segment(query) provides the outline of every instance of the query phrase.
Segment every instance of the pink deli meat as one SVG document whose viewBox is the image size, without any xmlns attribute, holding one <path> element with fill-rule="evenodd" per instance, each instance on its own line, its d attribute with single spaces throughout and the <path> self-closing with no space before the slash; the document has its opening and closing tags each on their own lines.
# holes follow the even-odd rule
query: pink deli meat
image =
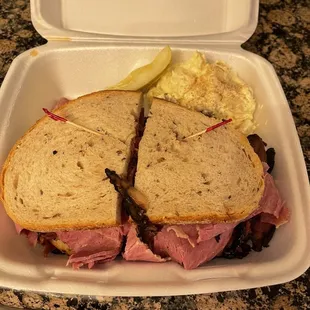
<svg viewBox="0 0 310 310">
<path fill-rule="evenodd" d="M 157 234 L 154 240 L 154 252 L 159 255 L 163 257 L 169 257 L 173 260 L 184 266 L 185 269 L 193 269 L 206 262 L 212 259 L 220 253 L 224 249 L 230 238 L 232 233 L 232 229 L 228 230 L 221 234 L 218 241 L 214 238 L 198 243 L 196 243 L 194 248 L 187 238 L 178 237 L 175 230 L 171 229 L 168 231 L 169 227 L 165 227 L 162 231 Z M 192 226 L 195 228 L 195 225 Z"/>
<path fill-rule="evenodd" d="M 139 261 L 160 262 L 165 262 L 167 259 L 162 258 L 159 256 L 153 253 L 147 245 L 141 241 L 137 235 L 136 225 L 132 224 L 127 235 L 127 240 L 124 253 L 123 254 L 123 258 L 128 261 Z"/>
<path fill-rule="evenodd" d="M 18 234 L 23 234 L 27 237 L 28 241 L 29 244 L 34 247 L 37 245 L 38 233 L 27 230 L 23 228 L 17 224 L 15 224 L 15 228 Z"/>
<path fill-rule="evenodd" d="M 267 223 L 275 225 L 277 228 L 282 225 L 288 222 L 290 218 L 291 214 L 288 208 L 284 206 L 283 206 L 277 218 L 275 215 L 267 213 L 261 213 L 261 221 Z"/>
<path fill-rule="evenodd" d="M 232 230 L 239 223 L 220 223 L 218 224 L 202 224 L 196 225 L 196 228 L 198 232 L 198 237 L 197 241 L 198 243 L 204 241 L 209 240 L 214 237 L 221 234 L 226 231 Z"/>
<path fill-rule="evenodd" d="M 24 228 L 15 223 L 14 223 L 16 231 L 18 234 L 22 234 L 21 233 L 24 229 Z"/>
<path fill-rule="evenodd" d="M 269 223 L 274 225 L 278 227 L 283 224 L 289 221 L 290 215 L 289 209 L 285 206 L 283 201 L 277 188 L 274 179 L 269 173 L 265 173 L 265 188 L 263 196 L 260 202 L 261 220 L 263 222 Z"/>
<path fill-rule="evenodd" d="M 73 254 L 69 258 L 67 264 L 72 264 L 73 269 L 78 269 L 84 265 L 88 265 L 88 268 L 92 268 L 96 262 L 105 262 L 113 260 L 120 253 L 123 237 L 122 227 L 113 227 L 109 228 L 105 228 L 92 230 L 70 231 L 64 232 L 62 231 L 56 232 L 59 239 L 66 244 L 72 250 Z"/>
</svg>

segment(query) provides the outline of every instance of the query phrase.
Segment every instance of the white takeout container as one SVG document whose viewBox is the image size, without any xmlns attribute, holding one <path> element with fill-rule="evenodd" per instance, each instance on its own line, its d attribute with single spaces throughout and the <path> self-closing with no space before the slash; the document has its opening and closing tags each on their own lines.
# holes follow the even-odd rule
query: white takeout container
<svg viewBox="0 0 310 310">
<path fill-rule="evenodd" d="M 73 294 L 123 296 L 144 296 L 192 294 L 251 288 L 282 283 L 298 277 L 309 267 L 310 249 L 310 204 L 308 179 L 299 140 L 287 101 L 272 65 L 264 59 L 243 49 L 239 46 L 250 37 L 256 28 L 258 15 L 258 0 L 223 0 L 212 1 L 202 0 L 163 1 L 137 0 L 126 1 L 88 0 L 31 0 L 32 21 L 38 32 L 48 40 L 47 44 L 22 53 L 13 62 L 3 83 L 0 94 L 0 167 L 17 139 L 39 118 L 43 116 L 42 107 L 51 108 L 56 100 L 63 96 L 71 98 L 102 89 L 119 81 L 135 68 L 151 61 L 161 48 L 168 44 L 172 47 L 174 61 L 187 59 L 196 50 L 203 52 L 209 61 L 222 60 L 228 63 L 253 89 L 258 105 L 255 117 L 259 125 L 257 132 L 268 144 L 276 149 L 276 166 L 273 174 L 280 191 L 292 213 L 291 221 L 277 230 L 268 248 L 259 253 L 253 252 L 247 257 L 241 260 L 216 259 L 195 270 L 187 271 L 175 263 L 153 263 L 116 261 L 98 266 L 92 270 L 82 269 L 76 272 L 65 266 L 67 257 L 54 255 L 44 258 L 41 249 L 30 249 L 25 238 L 16 235 L 13 223 L 0 207 L 0 286 L 24 290 Z"/>
</svg>

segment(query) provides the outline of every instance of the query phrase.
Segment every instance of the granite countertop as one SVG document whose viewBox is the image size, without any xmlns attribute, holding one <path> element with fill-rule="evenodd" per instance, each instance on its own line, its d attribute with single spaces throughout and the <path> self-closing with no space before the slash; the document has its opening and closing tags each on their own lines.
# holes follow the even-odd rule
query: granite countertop
<svg viewBox="0 0 310 310">
<path fill-rule="evenodd" d="M 310 49 L 309 45 L 310 7 L 308 0 L 261 0 L 260 9 L 259 24 L 254 34 L 243 46 L 246 50 L 256 53 L 269 60 L 275 67 L 290 105 L 302 146 L 309 175 L 310 167 L 310 115 L 309 92 L 310 87 L 309 68 Z M 32 309 L 141 309 L 294 309 L 310 309 L 310 270 L 297 279 L 286 284 L 247 290 L 194 296 L 129 298 L 109 297 L 87 297 L 67 296 L 16 291 L 0 287 L 0 304 L 13 307 Z M 0 85 L 12 61 L 17 55 L 30 48 L 43 44 L 46 42 L 34 29 L 31 23 L 29 4 L 27 0 L 0 0 Z"/>
</svg>

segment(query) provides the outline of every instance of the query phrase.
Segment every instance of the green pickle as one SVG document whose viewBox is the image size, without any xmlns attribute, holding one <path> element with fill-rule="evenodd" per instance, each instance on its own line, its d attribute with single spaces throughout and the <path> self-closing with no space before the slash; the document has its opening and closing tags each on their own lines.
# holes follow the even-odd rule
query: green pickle
<svg viewBox="0 0 310 310">
<path fill-rule="evenodd" d="M 109 90 L 128 90 L 133 91 L 140 90 L 147 86 L 159 78 L 159 77 L 165 70 L 171 62 L 172 55 L 170 47 L 168 46 L 162 49 L 151 63 L 144 66 L 136 69 L 130 73 L 127 77 L 115 85 L 107 88 Z"/>
</svg>

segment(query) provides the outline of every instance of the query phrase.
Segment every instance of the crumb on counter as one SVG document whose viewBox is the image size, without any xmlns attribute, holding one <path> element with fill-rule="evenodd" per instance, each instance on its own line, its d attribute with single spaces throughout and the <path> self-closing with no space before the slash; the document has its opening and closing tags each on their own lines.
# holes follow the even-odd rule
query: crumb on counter
<svg viewBox="0 0 310 310">
<path fill-rule="evenodd" d="M 34 57 L 38 55 L 39 54 L 38 50 L 34 49 L 30 51 L 30 56 Z"/>
</svg>

